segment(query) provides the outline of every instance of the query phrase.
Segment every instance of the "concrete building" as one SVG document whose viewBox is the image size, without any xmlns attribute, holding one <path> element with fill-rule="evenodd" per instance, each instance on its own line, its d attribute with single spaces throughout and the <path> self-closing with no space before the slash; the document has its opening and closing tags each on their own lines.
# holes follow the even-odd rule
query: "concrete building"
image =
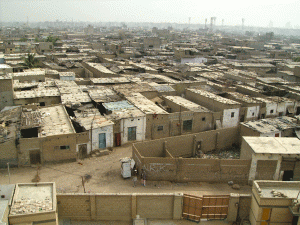
<svg viewBox="0 0 300 225">
<path fill-rule="evenodd" d="M 145 140 L 146 126 L 146 118 L 145 114 L 141 112 L 138 108 L 131 104 L 127 101 L 121 101 L 117 102 L 104 103 L 102 104 L 106 110 L 106 114 L 105 117 L 110 120 L 114 122 L 114 140 L 115 146 L 119 146 L 128 142 L 135 141 L 141 141 Z"/>
<path fill-rule="evenodd" d="M 292 180 L 296 181 L 300 180 L 300 164 L 298 160 L 300 157 L 300 141 L 298 138 L 274 137 L 243 137 L 241 148 L 241 159 L 247 159 L 251 160 L 251 165 L 249 173 L 249 182 L 256 180 Z"/>
<path fill-rule="evenodd" d="M 86 62 L 82 62 L 82 65 L 91 72 L 92 72 L 92 76 L 93 78 L 110 77 L 119 77 L 119 75 L 106 68 L 106 67 L 99 63 Z"/>
<path fill-rule="evenodd" d="M 299 199 L 299 194 L 300 182 L 290 182 L 268 181 L 254 181 L 252 188 L 252 198 L 249 218 L 252 225 L 271 224 L 287 224 L 298 225 L 300 224 L 299 215 L 299 206 L 297 206 Z"/>
<path fill-rule="evenodd" d="M 75 117 L 77 117 L 73 120 L 76 121 L 83 129 L 83 131 L 88 131 L 89 133 L 89 139 L 91 140 L 87 145 L 87 152 L 79 152 L 79 154 L 83 157 L 95 150 L 99 149 L 103 149 L 113 147 L 113 127 L 114 123 L 112 121 L 108 120 L 103 116 L 99 113 L 98 109 L 92 108 L 88 109 L 88 108 L 81 111 L 75 111 Z"/>
<path fill-rule="evenodd" d="M 56 80 L 55 83 L 61 95 L 61 103 L 69 108 L 74 109 L 79 107 L 83 104 L 91 103 L 91 100 L 88 94 L 88 93 L 82 91 L 79 86 L 74 82 L 76 81 L 70 81 Z"/>
<path fill-rule="evenodd" d="M 54 47 L 52 42 L 39 42 L 36 47 L 36 50 L 39 54 L 50 53 L 54 51 Z"/>
<path fill-rule="evenodd" d="M 143 40 L 143 44 L 145 49 L 160 49 L 162 42 L 160 38 L 158 37 L 145 37 Z"/>
<path fill-rule="evenodd" d="M 189 124 L 191 123 L 191 128 L 190 132 L 195 133 L 196 133 L 213 129 L 214 124 L 213 117 L 213 112 L 202 106 L 183 98 L 179 96 L 163 96 L 165 103 L 169 108 L 169 112 L 176 113 L 180 115 L 180 121 L 182 121 L 182 134 L 187 132 Z M 193 114 L 191 118 L 187 117 L 188 113 L 182 113 L 185 112 L 189 112 Z M 172 115 L 171 113 L 170 116 Z"/>
<path fill-rule="evenodd" d="M 0 161 L 0 168 L 6 168 L 8 162 L 12 168 L 18 165 L 17 144 L 16 140 L 18 140 L 18 133 L 21 116 L 22 111 L 21 107 L 17 106 L 11 106 L 9 107 L 5 107 L 0 113 L 0 153 L 1 156 Z"/>
<path fill-rule="evenodd" d="M 36 183 L 34 184 L 16 184 L 15 192 L 12 205 L 9 216 L 9 224 L 13 225 L 20 224 L 42 224 L 57 225 L 58 223 L 57 205 L 56 196 L 56 190 L 55 183 Z"/>
<path fill-rule="evenodd" d="M 260 117 L 260 110 L 261 102 L 258 101 L 249 96 L 236 92 L 228 92 L 230 93 L 226 93 L 225 97 L 241 103 L 240 117 L 240 121 L 243 122 L 243 121 L 256 120 Z"/>
<path fill-rule="evenodd" d="M 148 139 L 154 139 L 166 137 L 170 136 L 170 130 L 169 117 L 169 113 L 150 100 L 149 100 L 141 94 L 139 93 L 132 93 L 131 95 L 127 96 L 126 97 L 127 100 L 136 107 L 143 112 L 146 116 L 146 129 L 145 138 Z"/>
<path fill-rule="evenodd" d="M 8 74 L 14 79 L 12 80 L 17 80 L 21 83 L 26 83 L 45 82 L 45 72 L 44 70 L 36 69 L 32 69 L 34 70 L 29 70 L 22 72 L 16 73 L 12 73 Z"/>
<path fill-rule="evenodd" d="M 13 84 L 13 80 L 11 75 L 6 75 L 8 76 L 0 76 L 0 110 L 1 110 L 6 106 L 13 106 L 14 97 Z"/>
<path fill-rule="evenodd" d="M 24 106 L 27 105 L 49 106 L 61 103 L 61 95 L 58 88 L 56 87 L 47 86 L 44 82 L 30 90 L 16 91 L 14 91 L 14 105 Z M 13 86 L 18 86 L 20 88 L 22 86 L 27 86 L 31 84 L 27 83 L 26 85 L 15 85 Z M 32 86 L 35 83 L 31 83 Z"/>
<path fill-rule="evenodd" d="M 7 75 L 5 74 L 12 73 L 13 72 L 13 68 L 10 66 L 6 64 L 0 64 L 0 76 Z"/>
<path fill-rule="evenodd" d="M 20 128 L 20 137 L 18 149 L 18 164 L 21 165 L 42 164 L 46 162 L 54 162 L 73 161 L 78 158 L 79 147 L 83 144 L 87 144 L 89 140 L 89 136 L 88 133 L 84 132 L 77 134 L 68 115 L 64 106 L 62 104 L 50 107 L 45 107 L 34 110 L 28 109 L 22 113 Z"/>
<path fill-rule="evenodd" d="M 239 116 L 241 105 L 241 104 L 235 101 L 225 98 L 222 97 L 203 90 L 190 89 L 186 89 L 186 98 L 200 105 L 205 107 L 214 112 L 220 112 L 220 120 L 215 123 L 220 123 L 222 128 L 238 126 L 239 121 Z"/>
</svg>

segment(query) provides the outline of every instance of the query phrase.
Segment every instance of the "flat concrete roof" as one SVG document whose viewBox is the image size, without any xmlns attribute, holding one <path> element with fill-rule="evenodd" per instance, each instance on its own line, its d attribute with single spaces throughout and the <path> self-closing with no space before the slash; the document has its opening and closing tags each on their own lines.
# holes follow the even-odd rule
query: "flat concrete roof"
<svg viewBox="0 0 300 225">
<path fill-rule="evenodd" d="M 139 109 L 146 114 L 168 114 L 168 112 L 167 112 L 158 106 L 153 102 L 142 95 L 143 94 L 138 93 L 134 93 L 131 95 L 126 97 L 127 99 Z"/>
<path fill-rule="evenodd" d="M 176 104 L 184 107 L 191 111 L 196 112 L 209 112 L 211 111 L 202 106 L 188 100 L 179 96 L 162 96 L 165 98 L 171 101 Z"/>
<path fill-rule="evenodd" d="M 251 148 L 255 154 L 270 154 L 289 155 L 299 155 L 300 157 L 300 141 L 298 138 L 284 137 L 242 137 L 245 141 Z"/>
<path fill-rule="evenodd" d="M 99 113 L 98 109 L 88 109 L 90 110 L 86 110 L 83 112 L 78 112 L 76 111 L 74 112 L 76 117 L 75 121 L 79 123 L 81 126 L 85 128 L 85 130 L 89 130 L 92 128 L 94 129 L 111 125 L 115 124 L 112 121 L 107 119 Z"/>
<path fill-rule="evenodd" d="M 254 182 L 253 186 L 257 189 L 259 194 L 261 198 L 283 198 L 281 197 L 275 197 L 272 192 L 274 191 L 279 192 L 285 195 L 287 199 L 295 199 L 300 198 L 300 195 L 298 196 L 300 188 L 300 182 L 298 181 L 254 181 Z"/>
<path fill-rule="evenodd" d="M 65 109 L 63 105 L 59 105 L 57 106 L 56 106 L 41 108 L 38 111 L 41 113 L 42 117 L 42 125 L 40 130 L 39 131 L 39 137 L 43 137 L 55 135 L 76 133 L 73 126 Z"/>
<path fill-rule="evenodd" d="M 207 91 L 194 89 L 188 88 L 190 89 L 186 89 L 197 94 L 203 96 L 207 98 L 212 99 L 218 102 L 223 104 L 234 105 L 241 105 L 240 103 L 230 99 L 225 98 L 209 92 Z"/>
<path fill-rule="evenodd" d="M 54 211 L 56 202 L 52 201 L 56 198 L 55 183 L 39 183 L 35 184 L 16 184 L 16 191 L 10 213 L 10 215 L 23 215 L 36 213 Z"/>
</svg>

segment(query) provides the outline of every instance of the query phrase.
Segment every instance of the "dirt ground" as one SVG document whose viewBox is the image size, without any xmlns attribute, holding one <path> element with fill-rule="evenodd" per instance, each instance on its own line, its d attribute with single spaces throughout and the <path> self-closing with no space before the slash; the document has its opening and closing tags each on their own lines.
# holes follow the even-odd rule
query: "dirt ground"
<svg viewBox="0 0 300 225">
<path fill-rule="evenodd" d="M 87 174 L 92 177 L 85 183 L 86 192 L 95 193 L 166 193 L 181 192 L 194 195 L 225 194 L 233 193 L 250 194 L 251 192 L 251 186 L 241 186 L 241 190 L 234 190 L 227 184 L 199 182 L 180 183 L 157 181 L 147 181 L 146 187 L 142 186 L 139 180 L 134 188 L 132 179 L 122 179 L 120 171 L 120 159 L 122 158 L 131 156 L 131 145 L 129 146 L 114 148 L 111 154 L 105 156 L 85 159 L 79 162 L 75 162 L 59 164 L 50 164 L 41 166 L 39 172 L 40 182 L 56 182 L 57 193 L 83 193 L 82 179 L 81 177 Z M 10 183 L 31 183 L 37 172 L 37 167 L 24 167 L 20 168 L 10 168 Z M 5 168 L 0 171 L 0 184 L 9 184 L 9 179 L 8 172 Z"/>
</svg>

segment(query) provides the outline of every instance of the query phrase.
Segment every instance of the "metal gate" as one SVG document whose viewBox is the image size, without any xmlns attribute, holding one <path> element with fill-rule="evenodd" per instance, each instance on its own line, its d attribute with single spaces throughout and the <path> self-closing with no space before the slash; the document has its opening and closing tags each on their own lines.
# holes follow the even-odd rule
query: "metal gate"
<svg viewBox="0 0 300 225">
<path fill-rule="evenodd" d="M 186 195 L 185 193 L 183 200 L 183 218 L 188 219 L 199 222 L 202 219 L 223 219 L 227 218 L 229 201 L 230 196 L 228 195 L 206 195 L 202 197 L 195 196 L 191 195 Z"/>
</svg>

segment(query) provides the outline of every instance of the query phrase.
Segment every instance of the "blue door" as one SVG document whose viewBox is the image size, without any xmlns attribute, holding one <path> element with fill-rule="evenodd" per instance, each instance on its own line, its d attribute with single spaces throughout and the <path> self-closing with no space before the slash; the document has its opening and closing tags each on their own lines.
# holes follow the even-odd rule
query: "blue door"
<svg viewBox="0 0 300 225">
<path fill-rule="evenodd" d="M 102 148 L 106 148 L 106 133 L 100 133 L 99 136 L 99 148 L 101 149 Z"/>
<path fill-rule="evenodd" d="M 135 141 L 136 139 L 136 127 L 128 127 L 128 141 Z"/>
</svg>

